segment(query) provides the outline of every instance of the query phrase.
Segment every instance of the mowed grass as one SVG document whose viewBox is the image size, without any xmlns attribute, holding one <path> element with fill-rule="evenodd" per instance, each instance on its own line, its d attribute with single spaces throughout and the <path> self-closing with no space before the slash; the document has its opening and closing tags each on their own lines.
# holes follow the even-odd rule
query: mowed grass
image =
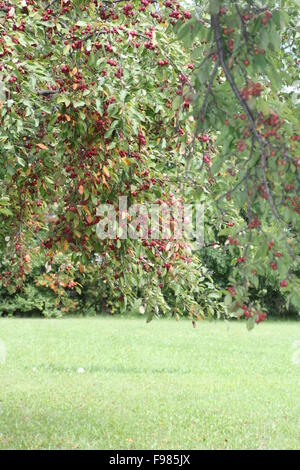
<svg viewBox="0 0 300 470">
<path fill-rule="evenodd" d="M 0 319 L 0 337 L 6 348 L 6 361 L 0 365 L 0 449 L 281 449 L 300 449 L 300 365 L 293 363 L 294 342 L 300 339 L 300 322 L 265 322 L 249 333 L 243 322 L 200 322 L 195 330 L 189 321 L 155 320 L 147 325 L 143 319 L 102 317 L 55 320 L 29 319 Z M 85 373 L 79 373 L 78 368 L 83 368 Z"/>
</svg>

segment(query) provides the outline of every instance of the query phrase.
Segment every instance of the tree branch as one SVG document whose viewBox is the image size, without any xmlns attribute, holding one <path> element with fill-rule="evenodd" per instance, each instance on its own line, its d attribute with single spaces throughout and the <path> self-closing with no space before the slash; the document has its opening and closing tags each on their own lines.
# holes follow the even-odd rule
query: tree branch
<svg viewBox="0 0 300 470">
<path fill-rule="evenodd" d="M 247 102 L 242 97 L 236 85 L 233 77 L 230 72 L 228 67 L 225 61 L 224 54 L 221 37 L 221 33 L 219 19 L 219 15 L 211 15 L 211 23 L 214 34 L 217 47 L 218 54 L 220 62 L 226 77 L 237 99 L 246 113 L 250 126 L 252 132 L 259 145 L 261 156 L 261 165 L 263 173 L 263 177 L 264 185 L 267 196 L 268 201 L 274 216 L 277 220 L 280 220 L 280 217 L 275 206 L 270 190 L 266 176 L 267 158 L 262 139 L 258 132 L 256 128 L 255 121 L 252 113 L 249 107 Z"/>
<path fill-rule="evenodd" d="M 44 96 L 48 96 L 56 94 L 60 92 L 60 90 L 36 90 L 36 93 L 39 95 Z"/>
</svg>

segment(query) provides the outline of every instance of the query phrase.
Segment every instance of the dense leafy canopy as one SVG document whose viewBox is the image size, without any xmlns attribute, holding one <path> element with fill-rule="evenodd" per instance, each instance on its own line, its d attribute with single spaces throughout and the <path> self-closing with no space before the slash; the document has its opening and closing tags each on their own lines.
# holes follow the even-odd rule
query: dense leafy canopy
<svg viewBox="0 0 300 470">
<path fill-rule="evenodd" d="M 276 272 L 277 282 L 289 293 L 288 300 L 299 306 L 299 231 L 300 211 L 299 188 L 299 108 L 297 74 L 299 67 L 299 16 L 296 3 L 290 0 L 279 7 L 276 2 L 213 0 L 186 6 L 170 0 L 164 2 L 140 1 L 44 1 L 0 2 L 0 119 L 1 161 L 0 178 L 2 183 L 0 241 L 4 253 L 2 283 L 11 293 L 21 288 L 26 276 L 32 269 L 31 255 L 44 249 L 48 260 L 43 282 L 62 294 L 65 287 L 80 289 L 79 284 L 68 279 L 70 271 L 78 269 L 87 275 L 92 261 L 98 287 L 113 309 L 128 308 L 129 304 L 143 312 L 145 307 L 149 320 L 158 312 L 188 313 L 197 318 L 215 312 L 210 300 L 217 298 L 208 275 L 187 242 L 173 240 L 123 239 L 119 230 L 115 240 L 99 240 L 96 231 L 98 206 L 102 203 L 117 203 L 119 196 L 127 196 L 129 201 L 165 204 L 200 201 L 205 203 L 206 245 L 230 251 L 233 259 L 232 279 L 224 302 L 232 315 L 248 317 L 249 326 L 265 318 L 260 305 L 252 302 L 251 291 L 269 271 Z M 62 252 L 71 259 L 62 264 L 56 260 Z"/>
</svg>

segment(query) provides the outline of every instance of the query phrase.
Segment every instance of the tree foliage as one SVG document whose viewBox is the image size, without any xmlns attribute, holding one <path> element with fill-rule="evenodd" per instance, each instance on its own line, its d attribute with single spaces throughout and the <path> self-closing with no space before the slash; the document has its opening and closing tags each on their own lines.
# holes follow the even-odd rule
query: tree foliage
<svg viewBox="0 0 300 470">
<path fill-rule="evenodd" d="M 204 271 L 192 256 L 188 244 L 182 240 L 149 240 L 142 237 L 138 240 L 122 239 L 119 224 L 116 239 L 99 240 L 96 231 L 98 206 L 102 203 L 118 204 L 118 196 L 128 196 L 128 202 L 151 202 L 168 205 L 181 202 L 173 175 L 176 162 L 181 158 L 180 141 L 190 125 L 183 116 L 179 119 L 172 103 L 176 96 L 179 68 L 189 72 L 184 52 L 168 29 L 168 25 L 188 20 L 192 15 L 178 6 L 174 11 L 165 6 L 161 12 L 147 0 L 130 4 L 119 2 L 42 2 L 28 1 L 24 3 L 6 4 L 2 7 L 1 70 L 4 95 L 1 108 L 1 145 L 3 193 L 1 201 L 2 227 L 1 233 L 6 266 L 1 282 L 11 293 L 20 288 L 32 266 L 29 250 L 33 249 L 36 238 L 47 252 L 48 263 L 53 266 L 56 252 L 72 253 L 72 262 L 80 261 L 83 272 L 93 262 L 93 273 L 100 282 L 104 297 L 113 310 L 126 309 L 138 299 L 142 299 L 141 311 L 145 310 L 150 320 L 155 313 L 172 311 L 175 315 L 186 313 L 196 317 L 215 313 L 207 300 L 202 310 L 197 298 Z M 120 218 L 130 218 L 125 211 Z"/>
<path fill-rule="evenodd" d="M 197 257 L 193 255 L 187 242 L 174 240 L 171 234 L 168 240 L 123 240 L 119 224 L 115 240 L 99 240 L 96 231 L 98 206 L 102 203 L 116 204 L 119 196 L 127 196 L 130 202 L 152 202 L 169 205 L 198 200 L 206 204 L 206 245 L 231 251 L 234 264 L 225 302 L 232 315 L 248 317 L 249 327 L 265 318 L 260 304 L 253 302 L 249 293 L 270 270 L 276 272 L 279 285 L 289 293 L 289 301 L 300 306 L 298 269 L 299 263 L 299 109 L 297 75 L 299 68 L 299 14 L 294 1 L 277 2 L 209 0 L 186 6 L 175 1 L 156 2 L 148 1 L 42 1 L 26 0 L 0 3 L 0 93 L 1 107 L 0 124 L 2 193 L 0 202 L 1 224 L 0 238 L 6 266 L 0 282 L 12 292 L 20 288 L 31 268 L 30 250 L 37 244 L 45 250 L 50 266 L 58 252 L 71 253 L 73 263 L 80 263 L 82 272 L 98 256 L 97 280 L 107 288 L 110 305 L 117 309 L 142 302 L 150 319 L 158 312 L 187 313 L 197 318 L 215 312 L 198 289 L 206 275 Z"/>
<path fill-rule="evenodd" d="M 204 199 L 209 202 L 207 227 L 208 231 L 207 242 L 216 240 L 216 226 L 218 237 L 224 237 L 221 246 L 230 251 L 233 258 L 232 278 L 225 301 L 236 316 L 246 314 L 249 318 L 249 325 L 254 324 L 256 306 L 250 299 L 251 289 L 259 288 L 260 278 L 265 278 L 274 272 L 281 289 L 289 293 L 288 301 L 300 308 L 299 253 L 300 202 L 299 197 L 299 81 L 299 15 L 296 2 L 223 1 L 212 0 L 208 2 L 199 2 L 191 19 L 183 25 L 177 24 L 175 28 L 187 48 L 192 51 L 194 66 L 193 74 L 182 90 L 182 100 L 191 100 L 190 114 L 195 118 L 194 137 L 187 148 L 186 173 L 192 174 L 201 191 L 208 187 Z M 216 134 L 215 154 L 203 153 L 204 157 L 200 159 L 193 147 L 195 141 L 209 129 Z M 212 222 L 214 213 L 216 220 Z"/>
</svg>

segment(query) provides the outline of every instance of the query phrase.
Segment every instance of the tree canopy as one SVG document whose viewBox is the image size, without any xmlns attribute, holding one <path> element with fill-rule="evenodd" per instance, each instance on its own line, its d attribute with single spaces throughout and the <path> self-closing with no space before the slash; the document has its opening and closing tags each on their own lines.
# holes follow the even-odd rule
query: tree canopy
<svg viewBox="0 0 300 470">
<path fill-rule="evenodd" d="M 5 258 L 1 282 L 11 293 L 20 288 L 31 267 L 31 249 L 45 250 L 50 266 L 58 252 L 68 253 L 82 271 L 97 254 L 99 280 L 109 291 L 112 308 L 127 308 L 143 297 L 149 319 L 160 312 L 186 313 L 196 318 L 214 314 L 213 306 L 202 299 L 214 298 L 208 274 L 187 241 L 168 239 L 123 239 L 118 225 L 116 239 L 100 240 L 96 230 L 99 220 L 97 206 L 107 203 L 116 204 L 119 196 L 128 196 L 129 203 L 144 202 L 169 205 L 199 201 L 205 204 L 205 245 L 229 250 L 233 257 L 232 278 L 225 298 L 228 314 L 247 317 L 249 328 L 266 317 L 260 306 L 251 300 L 251 289 L 258 286 L 260 277 L 273 270 L 281 287 L 289 293 L 288 300 L 300 307 L 299 254 L 299 81 L 299 15 L 296 2 L 212 0 L 193 4 L 168 0 L 160 3 L 148 0 L 120 1 L 24 0 L 20 2 L 0 2 L 0 154 L 1 158 L 0 241 Z"/>
</svg>

